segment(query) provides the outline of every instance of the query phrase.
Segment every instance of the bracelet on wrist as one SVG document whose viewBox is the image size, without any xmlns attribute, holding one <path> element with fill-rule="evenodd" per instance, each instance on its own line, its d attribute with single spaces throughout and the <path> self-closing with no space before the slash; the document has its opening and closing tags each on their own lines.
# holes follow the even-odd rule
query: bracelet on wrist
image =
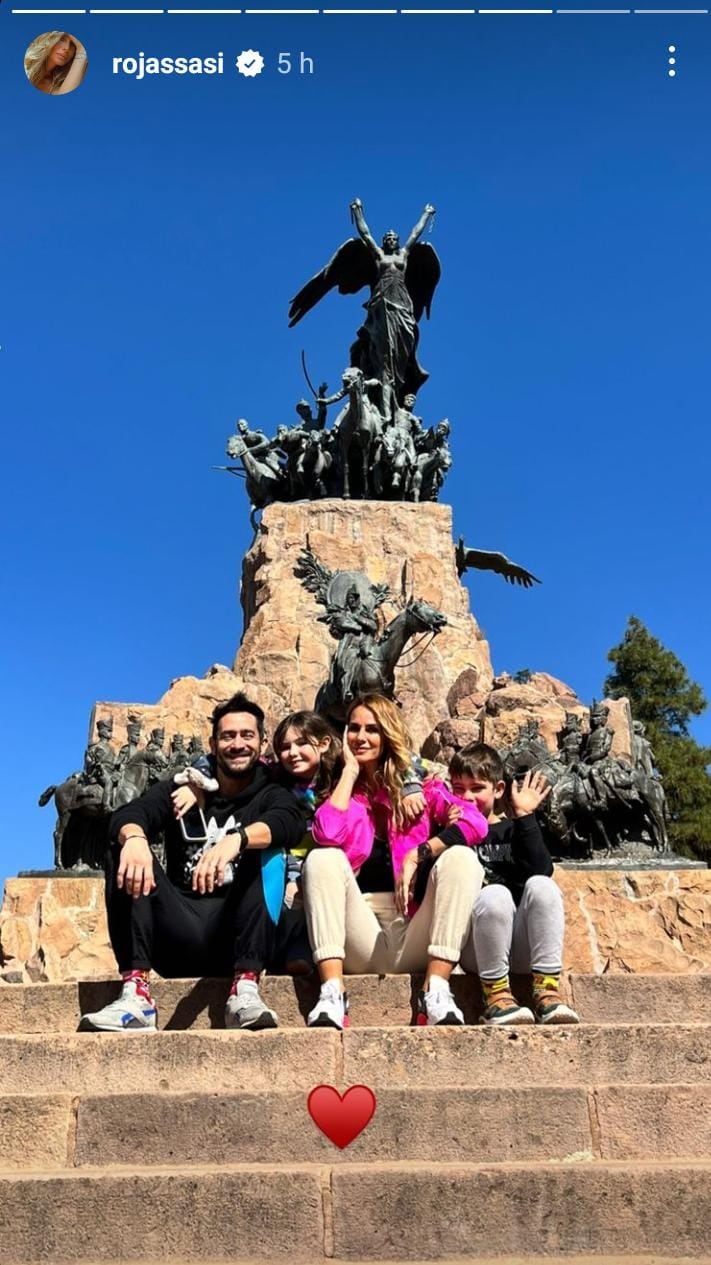
<svg viewBox="0 0 711 1265">
<path fill-rule="evenodd" d="M 236 836 L 239 840 L 239 846 L 237 855 L 240 856 L 242 853 L 248 846 L 249 841 L 246 830 L 243 826 L 238 825 L 233 827 L 227 832 L 227 836 L 231 837 L 231 838 Z"/>
<path fill-rule="evenodd" d="M 129 841 L 135 839 L 139 839 L 144 842 L 148 843 L 147 837 L 143 834 L 135 833 L 124 838 L 122 842 L 122 846 Z"/>
</svg>

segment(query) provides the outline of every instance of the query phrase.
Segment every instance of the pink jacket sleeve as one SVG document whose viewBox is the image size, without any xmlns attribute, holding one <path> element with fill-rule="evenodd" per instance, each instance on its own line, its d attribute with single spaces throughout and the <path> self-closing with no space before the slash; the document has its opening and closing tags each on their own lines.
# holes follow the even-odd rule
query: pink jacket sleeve
<svg viewBox="0 0 711 1265">
<path fill-rule="evenodd" d="M 423 793 L 427 802 L 432 827 L 442 828 L 447 825 L 447 816 L 450 806 L 455 805 L 461 810 L 461 816 L 455 824 L 461 831 L 468 846 L 475 846 L 484 840 L 488 832 L 488 823 L 475 804 L 458 798 L 439 780 L 433 779 L 423 784 Z M 433 828 L 432 833 L 437 833 Z"/>
<path fill-rule="evenodd" d="M 358 870 L 371 853 L 375 834 L 373 820 L 367 803 L 359 797 L 352 797 L 347 810 L 336 809 L 328 800 L 318 807 L 315 814 L 312 829 L 312 836 L 316 844 L 323 846 L 340 847 L 345 853 L 354 871 Z"/>
</svg>

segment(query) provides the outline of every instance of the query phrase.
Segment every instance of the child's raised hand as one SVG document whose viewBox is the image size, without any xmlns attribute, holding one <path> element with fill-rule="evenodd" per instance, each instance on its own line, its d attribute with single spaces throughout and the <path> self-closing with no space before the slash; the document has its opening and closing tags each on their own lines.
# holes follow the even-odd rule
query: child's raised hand
<svg viewBox="0 0 711 1265">
<path fill-rule="evenodd" d="M 452 804 L 448 806 L 446 825 L 454 825 L 460 820 L 463 814 L 463 809 L 460 805 Z"/>
<path fill-rule="evenodd" d="M 551 791 L 551 787 L 543 773 L 529 769 L 520 785 L 514 779 L 512 783 L 510 793 L 511 802 L 516 818 L 535 812 Z"/>
<path fill-rule="evenodd" d="M 403 821 L 406 826 L 412 825 L 420 819 L 426 807 L 426 801 L 423 792 L 419 791 L 403 796 L 401 809 Z"/>
<path fill-rule="evenodd" d="M 178 787 L 171 793 L 174 815 L 178 821 L 183 817 L 197 804 L 200 808 L 204 808 L 204 794 L 196 788 L 187 785 Z"/>
</svg>

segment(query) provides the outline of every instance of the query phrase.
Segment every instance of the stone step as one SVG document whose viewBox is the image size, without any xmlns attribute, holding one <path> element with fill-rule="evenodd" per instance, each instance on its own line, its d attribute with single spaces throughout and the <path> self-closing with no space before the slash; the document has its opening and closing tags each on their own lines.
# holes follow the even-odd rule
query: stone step
<svg viewBox="0 0 711 1265">
<path fill-rule="evenodd" d="M 571 975 L 564 977 L 563 996 L 573 1004 L 585 1022 L 704 1022 L 711 1013 L 711 973 L 680 975 Z M 101 1007 L 117 995 L 116 979 L 61 984 L 0 985 L 0 1032 L 75 1032 L 81 1014 Z M 229 984 L 227 980 L 156 980 L 154 988 L 161 1026 L 170 1029 L 222 1027 L 224 1006 Z M 414 1004 L 420 983 L 419 976 L 349 976 L 348 983 L 354 1026 L 405 1026 L 412 1022 Z M 262 994 L 279 1015 L 281 1026 L 302 1027 L 318 993 L 316 980 L 275 976 L 264 979 Z M 477 1022 L 482 1009 L 478 981 L 468 976 L 453 976 L 453 988 L 468 1022 Z M 514 981 L 523 998 L 530 981 L 523 978 Z"/>
<path fill-rule="evenodd" d="M 603 1255 L 618 1252 L 622 1244 L 630 1254 L 647 1251 L 692 1256 L 708 1252 L 711 1162 L 694 1164 L 650 1163 L 545 1165 L 440 1165 L 426 1170 L 415 1165 L 363 1166 L 332 1170 L 331 1187 L 334 1253 L 400 1259 L 448 1255 L 477 1258 L 484 1253 L 575 1252 Z"/>
<path fill-rule="evenodd" d="M 711 1265 L 711 1256 L 673 1256 L 647 1255 L 611 1255 L 606 1252 L 604 1256 L 576 1255 L 517 1256 L 476 1257 L 476 1265 Z M 336 1259 L 332 1257 L 320 1257 L 313 1260 L 309 1265 L 392 1265 L 392 1262 L 358 1259 Z M 437 1256 L 437 1265 L 470 1265 L 471 1258 Z M 275 1258 L 259 1258 L 259 1265 L 283 1265 L 282 1261 Z M 230 1265 L 254 1265 L 255 1262 L 229 1256 Z M 424 1261 L 419 1259 L 409 1261 L 408 1265 L 432 1265 L 432 1260 Z M 144 1261 L 141 1265 L 164 1265 L 165 1257 L 160 1260 Z M 124 1260 L 109 1261 L 103 1260 L 100 1265 L 124 1265 Z M 224 1260 L 219 1262 L 214 1259 L 210 1261 L 203 1260 L 200 1265 L 224 1265 Z M 193 1265 L 185 1260 L 171 1260 L 170 1265 Z M 99 1265 L 97 1261 L 81 1263 L 83 1265 Z"/>
<path fill-rule="evenodd" d="M 265 1259 L 313 1262 L 328 1257 L 369 1261 L 517 1256 L 526 1258 L 527 1252 L 615 1257 L 623 1243 L 627 1256 L 701 1257 L 708 1253 L 710 1162 L 467 1164 L 372 1163 L 368 1165 L 320 1166 L 225 1165 L 173 1170 L 138 1168 L 128 1172 L 90 1169 L 63 1174 L 0 1177 L 0 1263 L 26 1265 L 36 1262 L 91 1262 L 121 1260 L 176 1262 L 182 1260 Z"/>
<path fill-rule="evenodd" d="M 340 1033 L 329 1029 L 250 1032 L 209 1031 L 102 1034 L 0 1035 L 0 1095 L 31 1093 L 103 1094 L 109 1091 L 140 1093 L 206 1091 L 217 1093 L 285 1089 L 308 1091 L 320 1082 L 345 1086 L 362 1083 L 376 1090 L 404 1088 L 578 1086 L 641 1084 L 694 1084 L 711 1082 L 711 1027 L 711 1023 L 684 1025 L 589 1025 L 542 1028 L 496 1029 L 478 1027 L 365 1029 Z"/>
<path fill-rule="evenodd" d="M 571 975 L 571 994 L 574 1005 L 585 1022 L 612 1023 L 649 1022 L 653 1023 L 678 1022 L 686 1023 L 707 1021 L 711 1015 L 711 973 L 701 973 L 680 975 L 647 975 L 639 974 Z"/>
<path fill-rule="evenodd" d="M 403 1160 L 436 1163 L 491 1163 L 550 1160 L 704 1159 L 711 1156 L 711 1085 L 661 1086 L 629 1085 L 585 1088 L 429 1089 L 378 1091 L 376 1113 L 364 1132 L 343 1152 L 325 1138 L 308 1116 L 306 1093 L 294 1091 L 251 1093 L 135 1093 L 10 1096 L 0 1099 L 1 1171 L 134 1165 L 138 1154 L 142 1165 L 168 1166 L 198 1164 L 288 1163 L 359 1163 Z"/>
<path fill-rule="evenodd" d="M 438 1085 L 485 1085 L 490 1087 L 648 1083 L 653 1084 L 694 1083 L 711 1081 L 711 1023 L 682 1025 L 596 1025 L 564 1026 L 557 1028 L 453 1028 L 393 1029 L 354 1031 L 343 1035 L 345 1084 L 367 1083 L 376 1088 L 430 1086 L 436 1076 Z"/>
</svg>

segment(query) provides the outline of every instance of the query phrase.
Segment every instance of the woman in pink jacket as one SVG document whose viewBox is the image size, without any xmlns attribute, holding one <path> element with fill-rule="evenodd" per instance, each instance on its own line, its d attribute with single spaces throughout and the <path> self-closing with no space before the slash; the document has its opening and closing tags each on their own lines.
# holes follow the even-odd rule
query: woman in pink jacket
<svg viewBox="0 0 711 1265">
<path fill-rule="evenodd" d="M 464 1018 L 452 995 L 448 980 L 470 932 L 472 907 L 482 885 L 483 871 L 474 847 L 487 835 L 487 823 L 475 805 L 458 799 L 438 780 L 424 782 L 424 812 L 414 825 L 405 826 L 402 810 L 402 789 L 411 767 L 412 744 L 395 704 L 378 695 L 368 695 L 350 706 L 344 738 L 342 774 L 329 798 L 316 810 L 312 830 L 315 844 L 304 865 L 304 897 L 309 935 L 322 984 L 319 1000 L 307 1019 L 309 1026 L 348 1027 L 348 1001 L 343 982 L 344 973 L 425 972 L 424 987 L 418 999 L 417 1024 L 463 1024 Z M 458 809 L 456 824 L 447 824 L 452 806 Z"/>
</svg>

